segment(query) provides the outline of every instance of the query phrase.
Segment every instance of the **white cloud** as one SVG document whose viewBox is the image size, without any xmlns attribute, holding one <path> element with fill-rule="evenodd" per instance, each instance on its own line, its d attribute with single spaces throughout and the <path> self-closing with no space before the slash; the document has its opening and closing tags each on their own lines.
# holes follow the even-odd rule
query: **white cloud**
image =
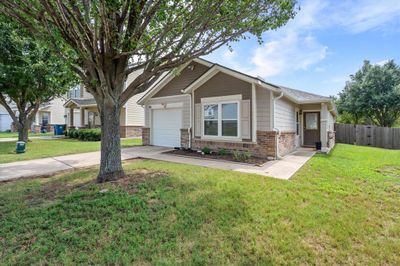
<svg viewBox="0 0 400 266">
<path fill-rule="evenodd" d="M 389 59 L 384 59 L 386 60 L 382 60 L 375 63 L 375 65 L 382 66 L 390 61 Z"/>
<path fill-rule="evenodd" d="M 328 11 L 332 14 L 331 19 L 331 24 L 341 26 L 353 33 L 359 33 L 372 30 L 387 30 L 390 28 L 396 28 L 400 21 L 399 19 L 400 15 L 400 4 L 398 0 L 383 0 L 379 1 L 373 0 L 358 0 L 356 1 L 344 1 L 340 4 L 334 5 Z"/>
<path fill-rule="evenodd" d="M 323 60 L 326 56 L 328 47 L 321 44 L 311 35 L 303 35 L 294 31 L 290 31 L 272 41 L 266 43 L 262 46 L 256 49 L 251 61 L 254 67 L 250 72 L 250 74 L 266 77 L 278 75 L 289 70 L 306 70 L 311 66 Z"/>
<path fill-rule="evenodd" d="M 314 0 L 305 2 L 295 19 L 289 22 L 285 27 L 274 33 L 266 34 L 267 42 L 262 46 L 257 48 L 254 53 L 251 60 L 253 67 L 250 72 L 250 74 L 266 77 L 275 76 L 289 71 L 302 70 L 306 70 L 311 66 L 318 63 L 326 57 L 328 48 L 327 46 L 320 43 L 312 34 L 311 30 L 320 26 L 316 16 L 322 9 L 326 7 L 326 2 Z"/>
<path fill-rule="evenodd" d="M 227 49 L 220 53 L 216 61 L 233 68 L 254 75 L 265 77 L 277 76 L 299 70 L 312 70 L 316 72 L 323 72 L 327 70 L 321 63 L 328 57 L 328 46 L 316 38 L 318 32 L 323 31 L 335 30 L 339 29 L 349 34 L 356 34 L 368 31 L 380 31 L 387 32 L 391 30 L 398 30 L 400 25 L 400 0 L 349 0 L 345 1 L 327 0 L 302 0 L 300 3 L 300 10 L 293 20 L 289 21 L 288 24 L 276 31 L 266 33 L 264 36 L 265 43 L 261 46 L 254 48 L 250 53 L 249 58 L 244 59 L 242 55 L 235 52 L 231 52 Z"/>
</svg>

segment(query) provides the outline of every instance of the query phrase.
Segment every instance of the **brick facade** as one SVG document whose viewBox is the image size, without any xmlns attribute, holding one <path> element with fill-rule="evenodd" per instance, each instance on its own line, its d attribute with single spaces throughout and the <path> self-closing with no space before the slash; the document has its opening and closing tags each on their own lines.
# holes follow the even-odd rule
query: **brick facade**
<svg viewBox="0 0 400 266">
<path fill-rule="evenodd" d="M 189 148 L 189 144 L 190 134 L 188 130 L 189 129 L 181 129 L 180 131 L 180 135 L 181 147 L 185 149 L 188 149 Z"/>
<path fill-rule="evenodd" d="M 278 133 L 274 131 L 257 131 L 257 143 L 249 142 L 216 141 L 212 140 L 203 140 L 195 137 L 192 141 L 192 149 L 197 150 L 207 147 L 217 152 L 220 149 L 225 149 L 231 151 L 236 150 L 246 152 L 250 152 L 253 156 L 263 158 L 276 158 L 276 142 L 278 137 Z M 282 132 L 279 137 L 279 155 L 282 156 L 292 152 L 296 147 L 295 140 L 296 136 L 294 132 Z M 181 148 L 189 148 L 190 135 L 187 129 L 181 129 L 180 132 Z M 143 145 L 150 145 L 150 128 L 142 128 L 142 139 Z"/>
<path fill-rule="evenodd" d="M 120 134 L 121 138 L 138 137 L 142 136 L 142 127 L 140 126 L 120 126 Z"/>
<path fill-rule="evenodd" d="M 296 148 L 296 136 L 295 132 L 281 132 L 279 138 L 278 146 L 279 148 L 279 155 L 282 156 L 283 156 L 295 150 Z"/>
<path fill-rule="evenodd" d="M 218 141 L 214 141 L 197 139 L 193 139 L 192 144 L 192 149 L 201 149 L 207 147 L 213 150 L 217 151 L 218 149 L 235 150 L 250 152 L 252 156 L 264 158 L 275 158 L 276 154 L 276 148 L 275 150 L 276 143 L 276 139 L 277 133 L 272 131 L 257 131 L 257 143 L 249 142 L 240 142 Z"/>
<path fill-rule="evenodd" d="M 150 145 L 150 128 L 147 128 L 143 127 L 142 130 L 142 144 L 145 145 Z"/>
</svg>

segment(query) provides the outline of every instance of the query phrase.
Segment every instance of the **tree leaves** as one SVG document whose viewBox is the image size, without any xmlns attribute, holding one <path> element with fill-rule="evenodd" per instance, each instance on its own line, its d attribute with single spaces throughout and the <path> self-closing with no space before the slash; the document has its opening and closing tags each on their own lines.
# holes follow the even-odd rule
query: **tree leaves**
<svg viewBox="0 0 400 266">
<path fill-rule="evenodd" d="M 339 95 L 338 108 L 340 113 L 347 113 L 347 117 L 350 114 L 358 121 L 363 118 L 379 126 L 390 127 L 400 118 L 400 68 L 392 59 L 383 65 L 372 65 L 369 61 L 365 61 L 361 69 L 351 76 L 344 89 Z"/>
</svg>

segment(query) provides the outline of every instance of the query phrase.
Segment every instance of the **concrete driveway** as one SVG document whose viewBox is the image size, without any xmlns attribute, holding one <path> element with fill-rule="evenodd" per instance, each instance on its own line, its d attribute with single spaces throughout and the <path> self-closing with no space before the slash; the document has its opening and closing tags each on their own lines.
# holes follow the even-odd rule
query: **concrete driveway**
<svg viewBox="0 0 400 266">
<path fill-rule="evenodd" d="M 241 163 L 179 156 L 163 153 L 171 148 L 152 146 L 138 146 L 134 147 L 122 149 L 122 160 L 141 158 L 158 160 L 176 163 L 181 163 L 219 169 L 236 171 L 245 173 L 249 173 L 272 177 L 280 179 L 288 179 L 310 159 L 316 153 L 311 149 L 300 149 L 293 153 L 286 156 L 282 159 L 268 162 L 262 166 L 257 166 Z M 25 161 L 4 164 L 0 164 L 0 181 L 5 181 L 23 177 L 30 177 L 48 175 L 52 175 L 61 171 L 69 170 L 98 165 L 100 161 L 100 152 L 85 153 L 61 156 Z"/>
</svg>

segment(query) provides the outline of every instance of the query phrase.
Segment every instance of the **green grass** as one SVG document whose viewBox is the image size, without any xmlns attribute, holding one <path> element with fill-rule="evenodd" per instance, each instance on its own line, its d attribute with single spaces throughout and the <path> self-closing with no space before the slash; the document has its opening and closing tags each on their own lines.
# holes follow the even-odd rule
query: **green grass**
<svg viewBox="0 0 400 266">
<path fill-rule="evenodd" d="M 0 164 L 5 163 L 17 161 L 27 160 L 71 154 L 87 152 L 100 150 L 100 142 L 92 142 L 82 141 L 71 139 L 57 139 L 53 140 L 41 139 L 31 139 L 31 141 L 26 144 L 26 152 L 22 154 L 16 154 L 15 151 L 16 142 L 0 142 Z M 127 147 L 137 145 L 141 145 L 141 139 L 121 139 L 121 143 L 122 147 Z"/>
<path fill-rule="evenodd" d="M 347 264 L 370 265 L 400 265 L 400 152 L 366 147 L 338 145 L 331 155 L 317 155 L 306 164 L 295 177 L 288 181 L 254 175 L 155 161 L 135 161 L 124 164 L 130 177 L 119 182 L 99 185 L 93 183 L 97 169 L 89 169 L 63 174 L 49 178 L 21 180 L 0 185 L 0 264 L 85 264 L 168 265 L 271 265 L 328 265 Z M 109 189 L 104 193 L 99 193 L 103 189 Z"/>
<path fill-rule="evenodd" d="M 18 138 L 18 133 L 16 132 L 0 132 L 0 138 Z M 36 136 L 50 136 L 54 135 L 54 132 L 48 132 L 46 133 L 29 133 L 29 137 Z"/>
</svg>

